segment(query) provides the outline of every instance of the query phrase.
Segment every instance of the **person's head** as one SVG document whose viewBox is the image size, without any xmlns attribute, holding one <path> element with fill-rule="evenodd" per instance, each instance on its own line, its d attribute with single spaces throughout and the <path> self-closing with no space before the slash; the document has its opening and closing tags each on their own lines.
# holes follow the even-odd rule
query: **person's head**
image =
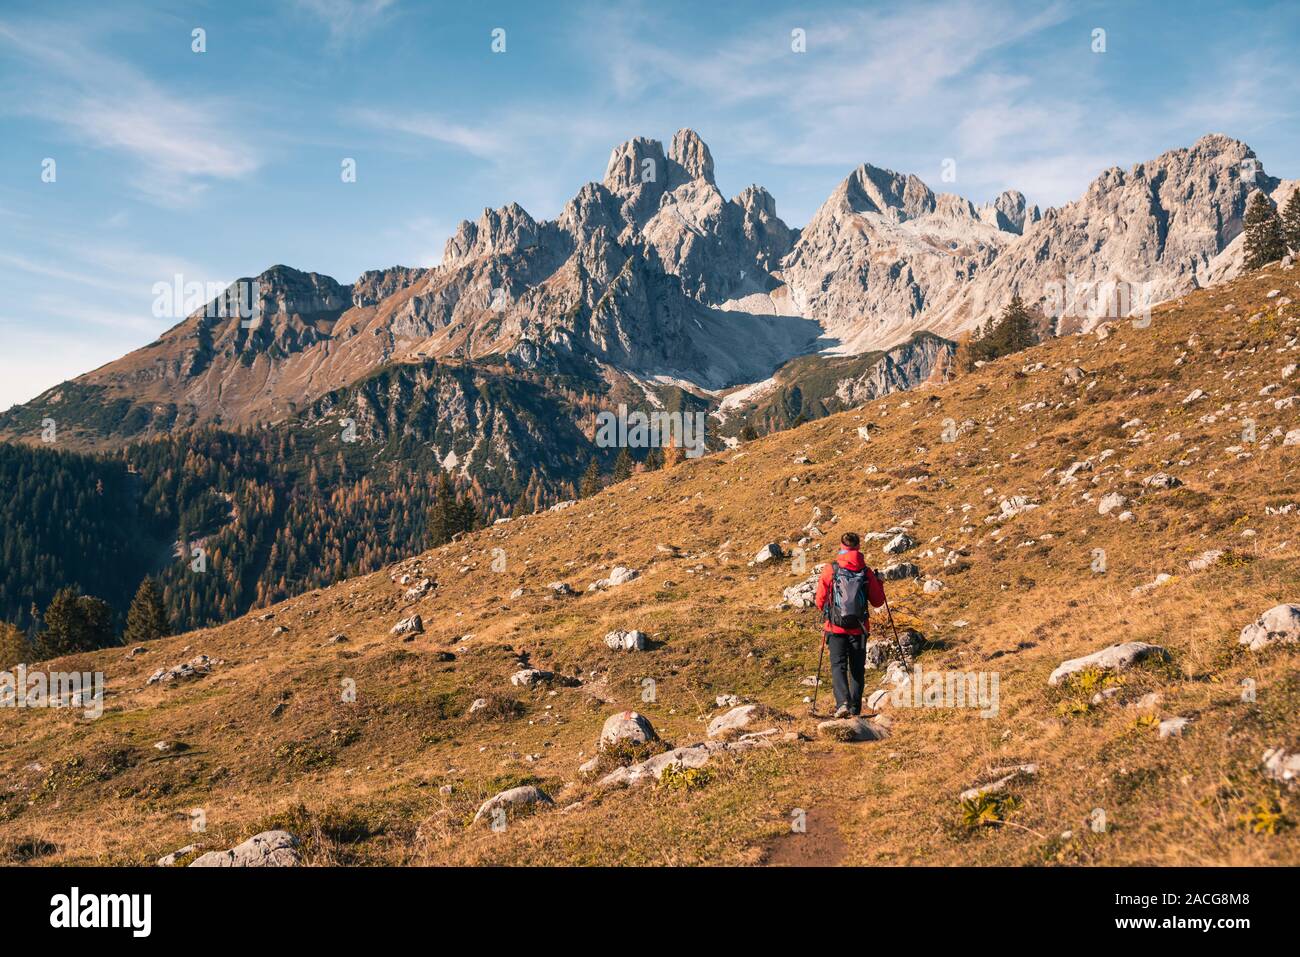
<svg viewBox="0 0 1300 957">
<path fill-rule="evenodd" d="M 853 532 L 845 532 L 841 538 L 841 543 L 844 548 L 851 550 L 858 550 L 860 545 L 860 538 L 858 534 Z"/>
</svg>

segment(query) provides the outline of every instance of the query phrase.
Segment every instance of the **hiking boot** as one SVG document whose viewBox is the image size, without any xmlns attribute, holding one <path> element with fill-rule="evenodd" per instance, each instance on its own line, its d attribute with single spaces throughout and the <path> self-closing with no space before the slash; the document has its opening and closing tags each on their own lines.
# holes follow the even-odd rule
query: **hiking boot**
<svg viewBox="0 0 1300 957">
<path fill-rule="evenodd" d="M 845 705 L 840 705 L 833 714 L 834 719 L 841 719 L 847 717 L 851 714 L 850 709 Z"/>
</svg>

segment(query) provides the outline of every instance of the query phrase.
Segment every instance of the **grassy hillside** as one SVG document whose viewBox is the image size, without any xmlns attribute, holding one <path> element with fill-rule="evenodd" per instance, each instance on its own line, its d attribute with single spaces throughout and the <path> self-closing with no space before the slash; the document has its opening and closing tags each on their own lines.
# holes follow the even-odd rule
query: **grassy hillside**
<svg viewBox="0 0 1300 957">
<path fill-rule="evenodd" d="M 106 672 L 109 690 L 104 716 L 91 722 L 65 710 L 0 710 L 0 849 L 10 861 L 144 864 L 188 844 L 223 849 L 272 826 L 297 833 L 308 863 L 1297 864 L 1300 799 L 1259 773 L 1265 748 L 1300 746 L 1300 646 L 1244 650 L 1236 635 L 1268 607 L 1299 600 L 1300 445 L 1283 445 L 1282 434 L 1297 427 L 1297 378 L 1299 273 L 1275 267 L 1156 310 L 1149 329 L 1115 322 L 1107 335 L 1056 339 L 933 390 L 900 394 L 723 452 L 630 479 L 574 506 L 501 524 L 373 574 L 307 594 L 219 627 L 162 640 L 133 657 L 122 649 L 66 658 L 51 667 Z M 782 594 L 831 556 L 840 531 L 882 532 L 904 523 L 918 546 L 892 559 L 875 539 L 863 546 L 871 562 L 912 561 L 944 587 L 926 594 L 919 579 L 889 583 L 895 619 L 927 639 L 918 661 L 926 669 L 997 672 L 999 711 L 883 707 L 888 739 L 848 745 L 818 737 L 803 700 L 818 657 L 813 612 L 782 606 Z M 610 790 L 579 774 L 610 714 L 634 707 L 674 746 L 700 742 L 725 693 L 780 711 L 751 728 L 777 727 L 771 746 L 717 755 L 697 774 Z M 1130 639 L 1163 645 L 1170 660 L 1053 688 L 1047 678 L 1060 662 Z M 1036 763 L 1038 774 L 1012 782 L 999 822 L 969 828 L 957 796 L 1001 766 Z M 470 821 L 483 799 L 521 782 L 541 785 L 556 805 L 512 818 L 503 832 Z M 146 688 L 148 675 L 204 653 L 215 661 L 208 677 Z M 805 562 L 749 563 L 762 544 L 807 538 Z M 609 651 L 604 633 L 636 627 L 651 637 L 644 652 Z M 525 664 L 570 679 L 528 689 L 509 682 Z M 422 615 L 426 632 L 407 643 L 388 630 L 410 613 Z M 617 565 L 641 572 L 614 589 L 585 591 Z M 406 598 L 405 574 L 439 582 L 425 597 Z M 1190 717 L 1182 737 L 1159 738 L 1157 720 Z M 1187 563 L 1211 548 L 1224 553 L 1203 572 Z M 1098 501 L 1116 491 L 1127 501 L 1104 516 Z M 1171 489 L 1143 483 L 1160 471 L 1182 482 Z M 546 585 L 559 579 L 580 594 L 556 598 Z M 790 832 L 794 809 L 806 812 L 807 833 Z M 193 810 L 202 809 L 206 830 L 191 830 Z M 1073 462 L 1092 462 L 1060 484 Z"/>
</svg>

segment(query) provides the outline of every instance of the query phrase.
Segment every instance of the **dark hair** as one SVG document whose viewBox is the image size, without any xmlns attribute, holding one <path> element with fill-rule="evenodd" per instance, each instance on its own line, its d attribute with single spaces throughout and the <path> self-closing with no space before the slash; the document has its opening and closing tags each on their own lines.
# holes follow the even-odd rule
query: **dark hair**
<svg viewBox="0 0 1300 957">
<path fill-rule="evenodd" d="M 845 532 L 841 538 L 841 544 L 847 548 L 857 550 L 860 545 L 860 539 L 858 534 L 853 532 Z"/>
</svg>

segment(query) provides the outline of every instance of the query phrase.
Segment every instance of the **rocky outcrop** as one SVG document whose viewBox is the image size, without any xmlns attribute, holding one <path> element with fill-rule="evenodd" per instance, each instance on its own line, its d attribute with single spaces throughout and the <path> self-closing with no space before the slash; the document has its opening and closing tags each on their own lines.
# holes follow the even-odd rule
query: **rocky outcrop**
<svg viewBox="0 0 1300 957">
<path fill-rule="evenodd" d="M 279 867 L 296 866 L 301 862 L 297 849 L 298 839 L 288 832 L 281 830 L 272 830 L 258 834 L 229 850 L 205 853 L 190 863 L 188 867 Z"/>
</svg>

